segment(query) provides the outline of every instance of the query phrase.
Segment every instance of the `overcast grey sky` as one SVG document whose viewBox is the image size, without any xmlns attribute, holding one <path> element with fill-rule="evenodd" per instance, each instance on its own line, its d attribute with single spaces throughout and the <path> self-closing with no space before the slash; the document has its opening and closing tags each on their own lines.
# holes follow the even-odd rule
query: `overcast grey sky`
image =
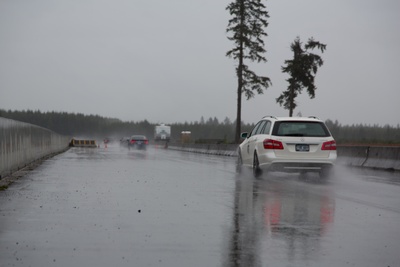
<svg viewBox="0 0 400 267">
<path fill-rule="evenodd" d="M 236 62 L 224 55 L 234 45 L 227 39 L 226 28 L 230 17 L 225 8 L 232 0 L 33 0 L 0 0 L 0 109 L 60 111 L 99 115 L 129 121 L 147 120 L 154 123 L 190 122 L 215 117 L 222 121 L 226 116 L 233 121 L 236 117 L 236 91 L 237 83 L 235 73 Z M 343 124 L 389 124 L 395 126 L 400 123 L 400 1 L 396 0 L 301 0 L 269 0 L 264 2 L 270 15 L 266 44 L 268 62 L 263 64 L 247 64 L 260 75 L 268 76 L 273 84 L 264 94 L 243 102 L 242 119 L 248 123 L 256 122 L 264 115 L 288 116 L 288 111 L 278 105 L 275 100 L 287 86 L 287 76 L 280 71 L 285 59 L 291 59 L 290 44 L 298 35 L 305 43 L 310 36 L 327 45 L 327 50 L 322 56 L 325 64 L 318 71 L 316 81 L 317 90 L 315 99 L 310 99 L 305 91 L 298 99 L 298 107 L 293 114 L 315 115 L 323 119 L 337 120 Z"/>
</svg>

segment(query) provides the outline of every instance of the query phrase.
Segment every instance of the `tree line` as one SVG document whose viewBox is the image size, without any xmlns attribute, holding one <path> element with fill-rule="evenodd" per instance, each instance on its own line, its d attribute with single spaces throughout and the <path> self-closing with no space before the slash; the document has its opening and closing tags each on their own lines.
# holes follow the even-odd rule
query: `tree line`
<svg viewBox="0 0 400 267">
<path fill-rule="evenodd" d="M 97 115 L 86 115 L 79 113 L 55 112 L 45 112 L 28 110 L 20 111 L 0 110 L 0 117 L 7 118 L 40 126 L 51 130 L 57 133 L 77 138 L 85 138 L 101 140 L 108 138 L 116 140 L 136 134 L 142 134 L 153 140 L 156 123 L 152 123 L 146 120 L 136 122 L 132 121 L 128 122 L 119 119 L 102 117 Z M 326 123 L 332 134 L 339 144 L 400 145 L 400 125 L 395 126 L 365 125 L 361 124 L 343 125 L 337 121 L 327 120 Z M 229 118 L 219 121 L 217 117 L 206 119 L 202 117 L 198 121 L 181 123 L 177 122 L 167 125 L 171 126 L 171 138 L 172 142 L 179 142 L 183 131 L 191 131 L 191 142 L 204 143 L 235 143 L 235 139 L 236 121 L 231 122 Z M 243 132 L 249 132 L 255 125 L 242 122 L 241 127 Z"/>
<path fill-rule="evenodd" d="M 156 123 L 151 123 L 146 120 L 134 122 L 134 121 L 127 122 L 119 119 L 102 117 L 97 115 L 86 115 L 79 113 L 55 112 L 45 112 L 28 110 L 20 111 L 0 110 L 0 117 L 11 119 L 32 124 L 49 129 L 57 133 L 77 138 L 82 138 L 101 139 L 108 138 L 114 140 L 118 140 L 136 134 L 146 135 L 151 140 L 153 140 Z M 227 118 L 221 122 L 215 117 L 206 120 L 202 117 L 199 121 L 191 122 L 167 124 L 171 127 L 171 140 L 180 141 L 182 131 L 191 131 L 191 141 L 204 142 L 231 142 L 234 138 L 234 127 L 232 122 Z M 254 125 L 243 123 L 243 129 L 247 130 L 251 130 Z"/>
<path fill-rule="evenodd" d="M 346 145 L 353 144 L 381 145 L 400 145 L 400 127 L 399 123 L 396 127 L 388 125 L 382 126 L 377 124 L 373 125 L 358 124 L 346 125 L 342 125 L 337 121 L 327 120 L 325 122 L 338 144 Z"/>
</svg>

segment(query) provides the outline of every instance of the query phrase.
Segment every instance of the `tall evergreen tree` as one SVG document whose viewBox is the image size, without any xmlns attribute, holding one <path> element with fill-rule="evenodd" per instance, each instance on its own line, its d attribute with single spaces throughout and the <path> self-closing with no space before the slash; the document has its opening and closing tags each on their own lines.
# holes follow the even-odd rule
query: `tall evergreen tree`
<svg viewBox="0 0 400 267">
<path fill-rule="evenodd" d="M 241 113 L 242 93 L 244 93 L 247 99 L 254 97 L 255 93 L 262 94 L 264 89 L 267 89 L 271 83 L 269 77 L 259 76 L 246 65 L 245 60 L 260 62 L 266 62 L 267 60 L 263 55 L 266 51 L 264 47 L 264 42 L 263 38 L 267 36 L 264 30 L 268 25 L 267 19 L 269 16 L 265 6 L 261 0 L 235 0 L 226 7 L 232 17 L 229 21 L 226 32 L 233 34 L 227 38 L 234 43 L 234 47 L 226 53 L 226 56 L 231 57 L 238 62 L 236 72 L 238 81 L 237 94 L 237 114 L 236 123 L 235 142 L 238 143 L 240 139 L 241 123 Z"/>
<path fill-rule="evenodd" d="M 316 74 L 319 67 L 323 66 L 323 60 L 319 55 L 308 52 L 315 48 L 320 49 L 322 53 L 326 50 L 326 45 L 316 41 L 311 37 L 303 47 L 299 37 L 297 37 L 291 45 L 291 50 L 293 53 L 293 59 L 289 60 L 285 60 L 285 66 L 282 66 L 282 72 L 287 73 L 291 76 L 286 80 L 289 84 L 288 88 L 275 100 L 282 106 L 289 111 L 289 116 L 292 117 L 293 111 L 297 105 L 295 99 L 302 91 L 305 87 L 311 99 L 315 98 L 315 90 L 317 89 L 314 83 Z"/>
</svg>

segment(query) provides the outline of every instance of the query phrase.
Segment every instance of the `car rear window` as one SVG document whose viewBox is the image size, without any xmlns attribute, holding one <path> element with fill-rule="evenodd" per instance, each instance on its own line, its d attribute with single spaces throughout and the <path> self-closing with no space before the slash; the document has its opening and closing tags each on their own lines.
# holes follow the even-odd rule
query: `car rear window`
<svg viewBox="0 0 400 267">
<path fill-rule="evenodd" d="M 132 136 L 131 139 L 136 140 L 146 140 L 146 137 L 144 136 Z"/>
<path fill-rule="evenodd" d="M 330 133 L 324 123 L 320 122 L 300 121 L 277 121 L 274 125 L 273 132 L 272 130 L 272 135 L 279 136 L 298 136 L 319 137 L 329 137 Z"/>
</svg>

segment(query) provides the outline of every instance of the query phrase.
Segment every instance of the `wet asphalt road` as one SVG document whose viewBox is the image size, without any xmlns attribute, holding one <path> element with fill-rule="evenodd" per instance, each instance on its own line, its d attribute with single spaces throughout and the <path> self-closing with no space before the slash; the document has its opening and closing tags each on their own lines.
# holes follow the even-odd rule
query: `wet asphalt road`
<svg viewBox="0 0 400 267">
<path fill-rule="evenodd" d="M 211 266 L 251 267 L 256 266 L 333 266 L 393 267 L 400 265 L 400 174 L 366 170 L 348 170 L 339 166 L 333 179 L 322 182 L 313 173 L 301 178 L 297 175 L 279 173 L 264 175 L 259 179 L 253 179 L 249 169 L 236 174 L 235 158 L 202 155 L 150 147 L 147 151 L 129 151 L 118 146 L 94 149 L 74 148 L 47 161 L 0 193 L 0 266 Z"/>
</svg>

